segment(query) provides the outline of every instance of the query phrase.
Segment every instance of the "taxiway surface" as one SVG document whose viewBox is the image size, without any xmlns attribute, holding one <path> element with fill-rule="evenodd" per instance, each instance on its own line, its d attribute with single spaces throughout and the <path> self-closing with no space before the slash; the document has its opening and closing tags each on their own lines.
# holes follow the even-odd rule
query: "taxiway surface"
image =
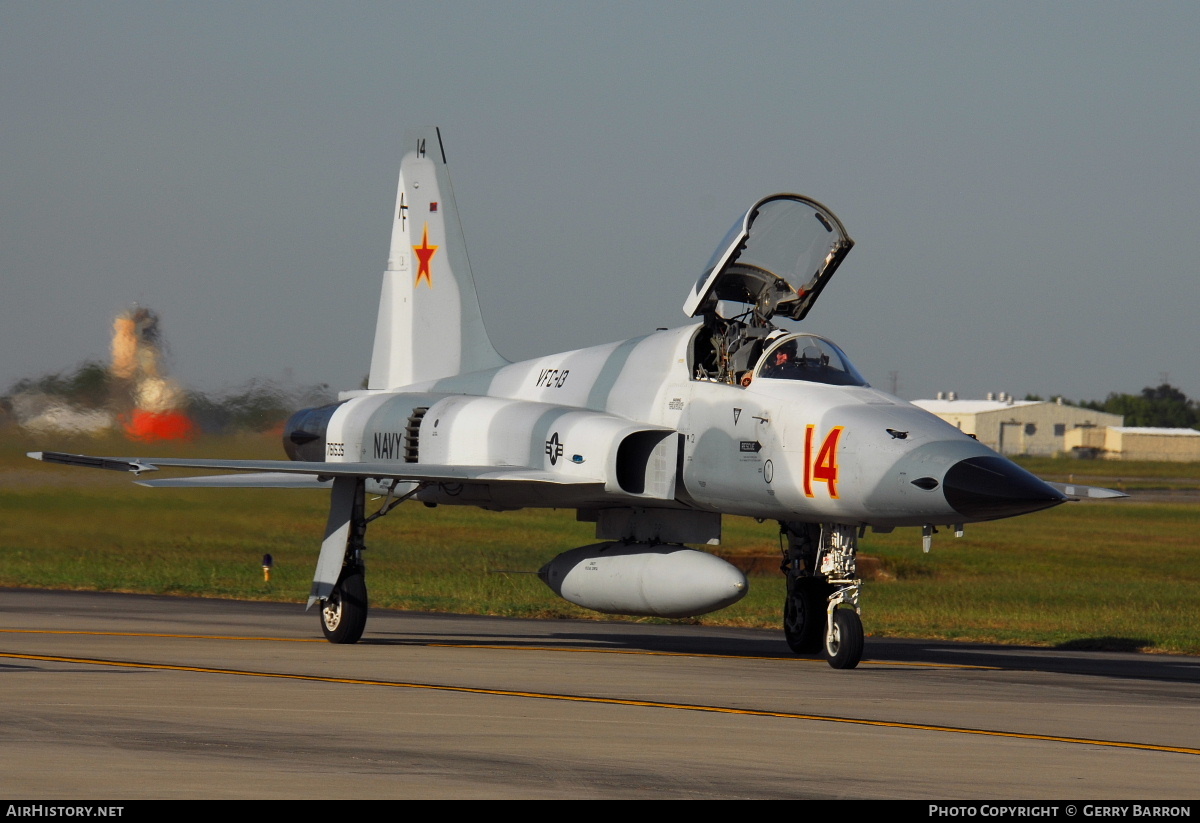
<svg viewBox="0 0 1200 823">
<path fill-rule="evenodd" d="M 856 671 L 835 671 L 822 661 L 792 657 L 778 632 L 689 626 L 577 621 L 544 621 L 373 611 L 362 644 L 336 647 L 321 640 L 316 615 L 291 605 L 94 593 L 0 590 L 1 779 L 7 795 L 28 798 L 573 798 L 614 797 L 693 798 L 1195 799 L 1200 781 L 1200 658 L 868 639 L 865 661 Z"/>
</svg>

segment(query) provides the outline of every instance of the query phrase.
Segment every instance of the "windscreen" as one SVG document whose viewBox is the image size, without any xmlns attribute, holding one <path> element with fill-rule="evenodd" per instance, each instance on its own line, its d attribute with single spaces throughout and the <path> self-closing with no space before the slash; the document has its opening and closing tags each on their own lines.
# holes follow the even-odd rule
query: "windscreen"
<svg viewBox="0 0 1200 823">
<path fill-rule="evenodd" d="M 831 342 L 814 335 L 796 335 L 784 339 L 761 358 L 758 378 L 796 380 L 844 386 L 865 386 L 869 385 L 841 350 Z"/>
</svg>

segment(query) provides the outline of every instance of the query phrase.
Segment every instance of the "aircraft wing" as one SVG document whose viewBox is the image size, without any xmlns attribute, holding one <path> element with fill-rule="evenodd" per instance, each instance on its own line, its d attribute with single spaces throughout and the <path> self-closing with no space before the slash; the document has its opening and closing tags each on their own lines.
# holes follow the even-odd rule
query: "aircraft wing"
<svg viewBox="0 0 1200 823">
<path fill-rule="evenodd" d="M 335 478 L 365 478 L 420 482 L 457 482 L 470 481 L 488 484 L 521 483 L 542 483 L 560 485 L 603 485 L 603 479 L 583 475 L 571 476 L 517 466 L 435 465 L 392 461 L 364 462 L 326 462 L 279 460 L 233 460 L 180 458 L 102 457 L 54 452 L 30 452 L 27 456 L 44 462 L 131 472 L 137 475 L 162 468 L 194 468 L 254 473 L 239 478 L 227 476 L 186 478 L 167 480 L 142 481 L 142 485 L 169 486 L 253 486 L 282 487 L 286 477 L 295 477 L 300 487 Z"/>
<path fill-rule="evenodd" d="M 143 485 L 189 487 L 264 487 L 285 488 L 330 486 L 332 490 L 330 514 L 308 603 L 308 607 L 331 596 L 341 572 L 356 496 L 361 494 L 363 480 L 421 483 L 476 484 L 486 487 L 490 495 L 502 487 L 510 494 L 529 494 L 530 486 L 540 487 L 536 494 L 544 499 L 546 486 L 567 487 L 584 495 L 604 488 L 604 479 L 585 475 L 566 475 L 528 467 L 426 464 L 399 462 L 330 462 L 278 460 L 232 460 L 177 458 L 104 457 L 55 452 L 30 452 L 27 456 L 44 462 L 130 472 L 136 475 L 165 468 L 194 468 L 244 472 L 248 474 L 183 478 L 138 482 Z"/>
</svg>

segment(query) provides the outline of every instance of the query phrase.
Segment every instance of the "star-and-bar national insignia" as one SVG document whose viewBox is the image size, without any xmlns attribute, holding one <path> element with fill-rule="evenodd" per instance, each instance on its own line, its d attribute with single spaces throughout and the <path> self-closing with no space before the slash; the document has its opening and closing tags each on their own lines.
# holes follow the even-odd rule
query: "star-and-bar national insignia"
<svg viewBox="0 0 1200 823">
<path fill-rule="evenodd" d="M 545 442 L 545 454 L 550 457 L 550 462 L 552 466 L 556 465 L 557 460 L 563 455 L 564 449 L 564 444 L 560 442 L 558 433 L 554 432 L 551 438 Z"/>
<path fill-rule="evenodd" d="M 429 288 L 432 288 L 431 261 L 439 246 L 428 244 L 428 224 L 424 223 L 422 245 L 412 247 L 414 252 L 418 259 L 418 270 L 414 287 L 419 286 L 423 279 Z"/>
</svg>

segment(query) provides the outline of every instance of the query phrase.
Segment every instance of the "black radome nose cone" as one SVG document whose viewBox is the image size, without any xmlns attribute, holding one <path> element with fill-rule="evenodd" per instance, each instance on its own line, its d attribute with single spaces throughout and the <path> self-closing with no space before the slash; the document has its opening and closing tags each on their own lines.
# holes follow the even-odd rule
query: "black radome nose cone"
<svg viewBox="0 0 1200 823">
<path fill-rule="evenodd" d="M 1049 508 L 1064 502 L 1067 498 L 1055 489 L 1007 459 L 997 456 L 983 456 L 961 460 L 948 470 L 941 485 L 946 499 L 952 508 L 972 520 L 998 519 Z"/>
</svg>

